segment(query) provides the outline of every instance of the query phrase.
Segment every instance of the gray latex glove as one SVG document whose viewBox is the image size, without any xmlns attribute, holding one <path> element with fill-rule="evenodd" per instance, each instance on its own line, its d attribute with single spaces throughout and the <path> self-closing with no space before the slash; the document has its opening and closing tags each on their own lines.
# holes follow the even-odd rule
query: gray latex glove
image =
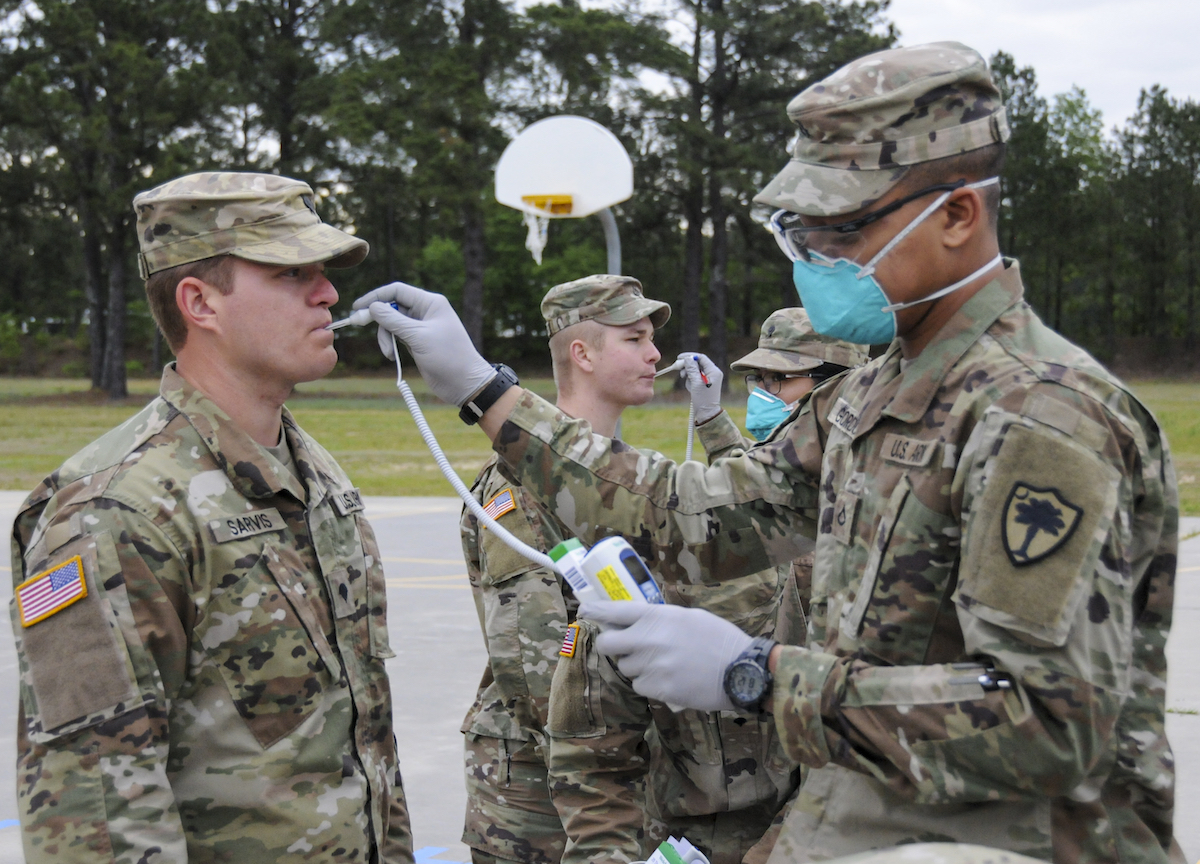
<svg viewBox="0 0 1200 864">
<path fill-rule="evenodd" d="M 399 282 L 394 282 L 363 295 L 353 303 L 354 310 L 369 308 L 374 321 L 379 324 L 378 340 L 385 357 L 393 358 L 392 335 L 404 344 L 412 355 L 423 378 L 437 397 L 460 407 L 492 380 L 497 372 L 477 351 L 456 313 L 444 296 Z M 388 304 L 398 304 L 400 312 Z"/>
<path fill-rule="evenodd" d="M 720 413 L 723 373 L 706 355 L 690 352 L 678 356 L 683 365 L 682 371 L 694 410 L 695 422 L 699 424 L 708 421 Z"/>
<path fill-rule="evenodd" d="M 705 711 L 736 710 L 723 688 L 726 668 L 753 642 L 752 638 L 731 623 L 705 610 L 678 606 L 620 601 L 589 601 L 580 606 L 579 616 L 601 624 L 602 630 L 595 640 L 597 651 L 617 659 L 618 670 L 632 681 L 634 690 L 643 696 L 670 704 Z"/>
</svg>

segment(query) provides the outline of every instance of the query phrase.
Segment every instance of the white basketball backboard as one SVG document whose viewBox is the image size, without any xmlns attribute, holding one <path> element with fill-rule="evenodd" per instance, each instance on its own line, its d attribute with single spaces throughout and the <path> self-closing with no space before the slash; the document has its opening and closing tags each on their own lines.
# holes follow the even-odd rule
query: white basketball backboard
<svg viewBox="0 0 1200 864">
<path fill-rule="evenodd" d="M 496 167 L 495 194 L 498 203 L 544 218 L 581 218 L 595 213 L 631 197 L 633 192 L 633 166 L 627 152 L 613 133 L 592 120 L 578 116 L 564 115 L 544 119 L 528 126 L 505 149 Z"/>
</svg>

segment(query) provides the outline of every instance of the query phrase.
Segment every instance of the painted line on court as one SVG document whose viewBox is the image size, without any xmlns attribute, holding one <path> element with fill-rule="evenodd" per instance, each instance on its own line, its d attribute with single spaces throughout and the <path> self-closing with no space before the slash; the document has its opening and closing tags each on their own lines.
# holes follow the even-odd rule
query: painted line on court
<svg viewBox="0 0 1200 864">
<path fill-rule="evenodd" d="M 414 858 L 415 864 L 435 864 L 446 859 L 437 859 L 433 857 L 448 851 L 448 847 L 440 847 L 428 846 L 414 851 Z M 463 864 L 463 862 L 454 862 L 446 861 L 445 864 Z"/>
<path fill-rule="evenodd" d="M 384 557 L 380 560 L 384 562 L 405 563 L 444 564 L 462 564 L 462 558 L 456 559 L 422 558 L 414 557 Z"/>
<path fill-rule="evenodd" d="M 396 577 L 385 579 L 388 587 L 409 588 L 429 588 L 461 590 L 470 588 L 466 574 L 453 574 L 425 577 Z"/>
</svg>

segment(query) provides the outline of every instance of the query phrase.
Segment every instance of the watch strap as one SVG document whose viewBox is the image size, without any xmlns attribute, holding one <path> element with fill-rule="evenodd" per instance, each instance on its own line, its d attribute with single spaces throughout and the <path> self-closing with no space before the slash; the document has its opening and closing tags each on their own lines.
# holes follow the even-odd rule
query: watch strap
<svg viewBox="0 0 1200 864">
<path fill-rule="evenodd" d="M 726 670 L 725 683 L 726 693 L 730 698 L 741 710 L 750 711 L 758 711 L 763 701 L 771 694 L 773 687 L 773 677 L 769 669 L 769 658 L 772 651 L 779 642 L 767 637 L 756 637 L 751 643 L 730 665 Z M 740 703 L 736 698 L 730 687 L 731 682 L 729 673 L 733 666 L 740 663 L 752 663 L 760 669 L 764 682 L 764 687 L 758 698 L 752 703 Z"/>
<path fill-rule="evenodd" d="M 468 425 L 474 425 L 507 390 L 519 383 L 519 379 L 511 368 L 503 364 L 492 364 L 497 373 L 491 380 L 477 395 L 462 406 L 459 413 L 460 419 Z"/>
</svg>

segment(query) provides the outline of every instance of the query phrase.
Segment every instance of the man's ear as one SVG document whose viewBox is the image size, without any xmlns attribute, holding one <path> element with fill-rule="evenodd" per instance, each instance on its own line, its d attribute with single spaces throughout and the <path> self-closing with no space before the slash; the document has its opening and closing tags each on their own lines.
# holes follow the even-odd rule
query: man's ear
<svg viewBox="0 0 1200 864">
<path fill-rule="evenodd" d="M 595 371 L 595 350 L 581 339 L 575 339 L 569 345 L 568 352 L 573 365 L 580 370 L 589 374 Z"/>
<path fill-rule="evenodd" d="M 980 231 L 987 228 L 989 220 L 982 196 L 978 190 L 964 187 L 953 191 L 943 207 L 942 242 L 948 248 L 958 249 L 963 246 Z"/>
<path fill-rule="evenodd" d="M 197 278 L 189 276 L 181 279 L 177 285 L 175 295 L 176 303 L 188 328 L 192 328 L 216 332 L 220 330 L 219 313 L 221 293 L 213 286 Z"/>
</svg>

